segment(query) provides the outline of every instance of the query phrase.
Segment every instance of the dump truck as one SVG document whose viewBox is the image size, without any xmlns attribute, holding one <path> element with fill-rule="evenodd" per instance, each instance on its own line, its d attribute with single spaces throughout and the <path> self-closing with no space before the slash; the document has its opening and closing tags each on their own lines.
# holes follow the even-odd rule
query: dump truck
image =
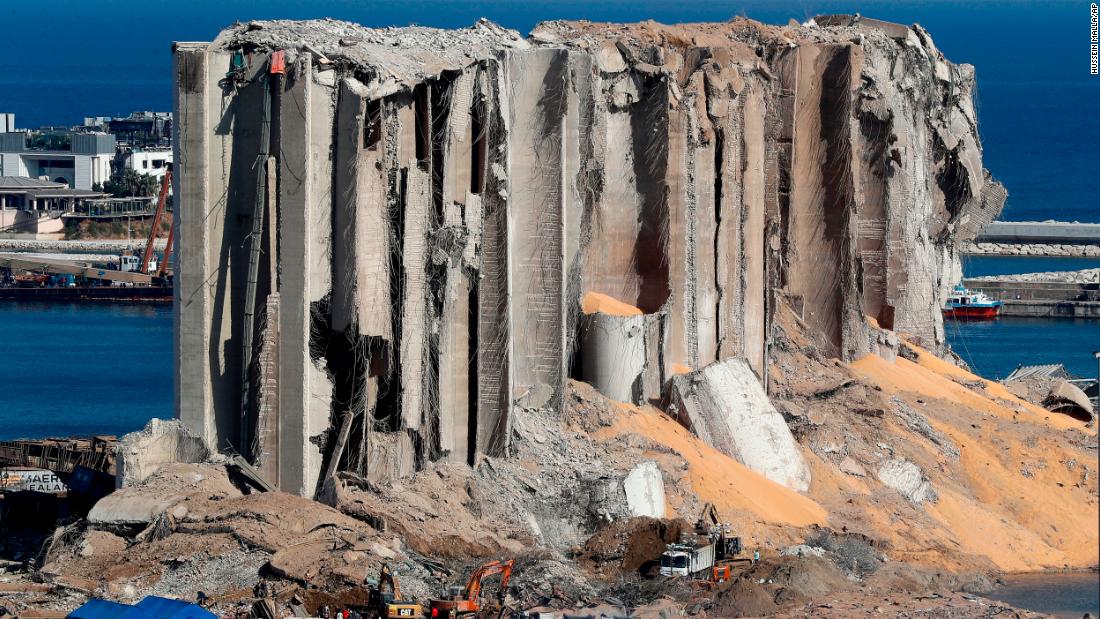
<svg viewBox="0 0 1100 619">
<path fill-rule="evenodd" d="M 731 572 L 728 562 L 741 552 L 741 541 L 739 537 L 731 535 L 728 523 L 721 523 L 713 504 L 707 503 L 704 507 L 701 515 L 695 526 L 694 533 L 686 535 L 680 542 L 669 544 L 661 557 L 660 572 L 662 576 L 681 577 L 698 577 L 718 582 L 728 580 Z"/>
</svg>

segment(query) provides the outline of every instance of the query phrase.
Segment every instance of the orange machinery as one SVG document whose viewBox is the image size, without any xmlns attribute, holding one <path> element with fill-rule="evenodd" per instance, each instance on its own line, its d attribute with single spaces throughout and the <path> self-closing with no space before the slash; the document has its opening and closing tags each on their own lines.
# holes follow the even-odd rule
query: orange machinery
<svg viewBox="0 0 1100 619">
<path fill-rule="evenodd" d="M 430 617 L 434 619 L 465 617 L 477 616 L 483 610 L 479 599 L 483 583 L 489 577 L 500 574 L 501 578 L 498 597 L 502 606 L 507 587 L 514 565 L 514 559 L 505 561 L 492 561 L 481 566 L 473 572 L 464 588 L 454 587 L 449 596 L 442 599 L 434 599 L 429 602 Z"/>
<path fill-rule="evenodd" d="M 147 274 L 150 261 L 153 255 L 154 245 L 165 209 L 168 192 L 171 183 L 172 173 L 172 168 L 170 163 L 163 176 L 157 207 L 153 219 L 150 231 L 150 235 L 143 253 L 139 273 Z M 171 226 L 169 233 L 163 259 L 160 263 L 157 276 L 162 278 L 166 275 L 174 239 L 174 226 Z"/>
</svg>

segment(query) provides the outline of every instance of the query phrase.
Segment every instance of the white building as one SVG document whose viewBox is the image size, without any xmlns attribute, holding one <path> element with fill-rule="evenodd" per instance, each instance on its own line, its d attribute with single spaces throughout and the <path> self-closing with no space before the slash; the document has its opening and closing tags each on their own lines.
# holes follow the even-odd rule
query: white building
<svg viewBox="0 0 1100 619">
<path fill-rule="evenodd" d="M 93 185 L 105 183 L 111 177 L 111 163 L 116 151 L 116 142 L 114 136 L 104 133 L 87 133 L 53 134 L 49 137 L 58 137 L 45 147 L 39 134 L 24 132 L 0 132 L 0 176 L 25 177 L 63 183 L 74 189 L 91 190 Z"/>
<path fill-rule="evenodd" d="M 21 238 L 58 239 L 63 237 L 64 227 L 63 216 L 81 209 L 87 212 L 89 203 L 105 198 L 107 194 L 86 190 L 72 189 L 61 183 L 22 177 L 0 176 L 0 238 Z"/>
<path fill-rule="evenodd" d="M 162 178 L 172 160 L 172 148 L 159 148 L 133 149 L 124 155 L 124 166 L 139 173 L 151 175 L 158 179 Z"/>
</svg>

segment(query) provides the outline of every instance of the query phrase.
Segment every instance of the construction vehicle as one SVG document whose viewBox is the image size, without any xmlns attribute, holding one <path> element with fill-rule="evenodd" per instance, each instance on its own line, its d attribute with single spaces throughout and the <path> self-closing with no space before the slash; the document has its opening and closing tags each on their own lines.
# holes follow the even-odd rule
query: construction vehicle
<svg viewBox="0 0 1100 619">
<path fill-rule="evenodd" d="M 141 272 L 141 257 L 128 253 L 119 254 L 119 270 L 123 272 Z M 152 274 L 157 272 L 158 262 L 155 256 L 150 259 L 145 273 Z"/>
<path fill-rule="evenodd" d="M 660 572 L 662 576 L 682 577 L 701 577 L 708 581 L 723 582 L 731 577 L 731 568 L 729 561 L 741 552 L 741 539 L 731 534 L 729 525 L 720 521 L 717 511 L 712 504 L 707 503 L 704 507 L 699 519 L 696 524 L 694 533 L 686 535 L 680 542 L 669 544 L 661 557 Z"/>
<path fill-rule="evenodd" d="M 397 619 L 411 617 L 423 617 L 423 607 L 417 602 L 403 600 L 399 583 L 387 564 L 383 564 L 377 582 L 368 582 L 369 589 L 368 604 L 364 614 L 370 619 Z"/>
<path fill-rule="evenodd" d="M 459 617 L 483 617 L 490 608 L 483 607 L 479 598 L 483 583 L 486 579 L 497 574 L 501 576 L 498 595 L 498 604 L 502 614 L 504 610 L 504 599 L 514 565 L 514 560 L 493 561 L 480 566 L 470 577 L 465 587 L 451 587 L 446 598 L 430 600 L 429 606 L 431 619 L 453 619 Z"/>
<path fill-rule="evenodd" d="M 124 271 L 130 270 L 142 273 L 155 274 L 162 279 L 166 275 L 174 238 L 174 226 L 170 230 L 163 258 L 158 269 L 153 250 L 165 209 L 173 172 L 170 162 L 163 176 L 157 206 L 150 227 L 150 234 L 143 252 L 139 266 L 134 256 L 130 268 L 126 268 L 126 256 L 123 257 L 123 261 L 120 265 Z"/>
</svg>

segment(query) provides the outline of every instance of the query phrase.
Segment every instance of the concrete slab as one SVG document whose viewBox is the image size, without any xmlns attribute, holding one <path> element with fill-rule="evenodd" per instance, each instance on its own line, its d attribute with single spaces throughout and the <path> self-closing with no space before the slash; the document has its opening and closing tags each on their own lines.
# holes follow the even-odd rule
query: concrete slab
<svg viewBox="0 0 1100 619">
<path fill-rule="evenodd" d="M 629 510 L 634 517 L 664 518 L 666 514 L 666 504 L 662 472 L 656 462 L 650 461 L 644 461 L 635 466 L 623 480 L 623 485 Z"/>
<path fill-rule="evenodd" d="M 792 435 L 782 416 L 769 401 L 758 379 L 743 359 L 730 359 L 672 379 L 670 414 L 675 414 L 680 422 L 709 444 L 771 480 L 801 492 L 809 488 L 810 472 Z"/>
</svg>

